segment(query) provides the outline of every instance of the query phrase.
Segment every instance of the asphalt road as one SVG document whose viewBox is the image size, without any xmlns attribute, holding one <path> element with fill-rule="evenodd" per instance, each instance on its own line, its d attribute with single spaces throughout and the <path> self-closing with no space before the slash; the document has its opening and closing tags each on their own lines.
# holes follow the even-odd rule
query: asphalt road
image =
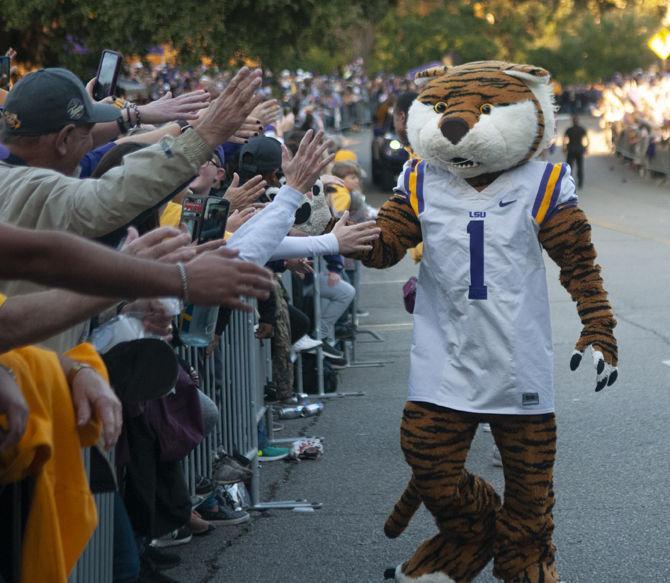
<svg viewBox="0 0 670 583">
<path fill-rule="evenodd" d="M 670 420 L 670 250 L 670 187 L 639 178 L 610 156 L 595 155 L 586 162 L 587 181 L 580 202 L 594 224 L 593 234 L 606 282 L 619 322 L 616 331 L 620 347 L 620 378 L 614 386 L 599 394 L 594 393 L 594 372 L 583 364 L 579 371 L 571 373 L 567 364 L 581 328 L 573 304 L 558 282 L 557 271 L 549 262 L 548 273 L 556 359 L 556 382 L 559 449 L 556 476 L 555 541 L 559 550 L 559 570 L 566 583 L 657 583 L 670 581 L 670 460 L 667 431 Z M 381 583 L 384 569 L 408 558 L 420 542 L 436 532 L 430 517 L 423 509 L 400 538 L 389 542 L 382 533 L 383 522 L 410 474 L 399 449 L 399 422 L 405 395 L 412 318 L 402 309 L 400 285 L 418 269 L 407 259 L 391 270 L 364 272 L 362 303 L 371 314 L 360 323 L 384 336 L 384 343 L 358 343 L 358 359 L 388 361 L 383 368 L 351 368 L 340 373 L 341 390 L 364 390 L 365 396 L 328 401 L 323 416 L 308 421 L 287 421 L 282 435 L 306 433 L 325 437 L 325 456 L 318 462 L 264 464 L 262 471 L 264 495 L 273 499 L 303 498 L 324 503 L 323 509 L 312 513 L 275 511 L 259 515 L 243 527 L 219 527 L 212 536 L 178 549 L 185 562 L 167 574 L 181 581 L 241 583 Z M 502 472 L 491 464 L 492 438 L 479 431 L 468 459 L 469 468 L 502 488 Z M 368 138 L 361 133 L 350 140 L 367 165 Z M 476 583 L 494 582 L 489 566 Z M 384 199 L 379 193 L 368 197 L 379 205 Z M 598 138 L 594 133 L 594 151 L 598 153 Z"/>
</svg>

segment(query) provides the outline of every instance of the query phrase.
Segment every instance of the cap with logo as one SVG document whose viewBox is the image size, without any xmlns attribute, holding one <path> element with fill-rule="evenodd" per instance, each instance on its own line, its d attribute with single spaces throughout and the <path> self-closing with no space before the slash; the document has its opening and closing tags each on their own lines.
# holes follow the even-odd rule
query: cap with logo
<svg viewBox="0 0 670 583">
<path fill-rule="evenodd" d="M 241 175 L 249 176 L 280 169 L 282 164 L 282 150 L 280 142 L 276 139 L 264 136 L 261 136 L 250 139 L 241 149 L 239 155 L 239 170 Z"/>
<path fill-rule="evenodd" d="M 111 105 L 94 102 L 87 92 L 81 80 L 70 71 L 60 68 L 40 69 L 25 76 L 13 87 L 6 98 L 2 115 L 5 130 L 12 135 L 36 136 L 55 132 L 69 124 L 81 125 L 115 121 L 121 114 L 119 109 Z"/>
</svg>

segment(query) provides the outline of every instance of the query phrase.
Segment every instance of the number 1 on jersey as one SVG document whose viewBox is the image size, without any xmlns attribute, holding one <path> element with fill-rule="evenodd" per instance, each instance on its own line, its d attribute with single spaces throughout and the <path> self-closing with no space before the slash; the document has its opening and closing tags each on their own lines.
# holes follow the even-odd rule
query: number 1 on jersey
<svg viewBox="0 0 670 583">
<path fill-rule="evenodd" d="M 475 300 L 487 300 L 487 288 L 484 284 L 484 220 L 471 220 L 467 226 L 467 231 L 470 236 L 470 282 L 468 298 Z"/>
</svg>

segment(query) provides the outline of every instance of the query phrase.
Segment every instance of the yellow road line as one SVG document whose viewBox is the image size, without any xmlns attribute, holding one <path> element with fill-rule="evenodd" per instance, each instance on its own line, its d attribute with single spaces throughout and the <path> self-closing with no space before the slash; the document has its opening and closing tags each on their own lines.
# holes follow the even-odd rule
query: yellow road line
<svg viewBox="0 0 670 583">
<path fill-rule="evenodd" d="M 617 224 L 607 222 L 598 220 L 590 220 L 591 224 L 599 227 L 617 232 L 623 234 L 625 234 L 636 237 L 641 239 L 655 242 L 670 246 L 670 239 L 665 239 L 647 235 L 635 230 L 628 229 Z"/>
</svg>

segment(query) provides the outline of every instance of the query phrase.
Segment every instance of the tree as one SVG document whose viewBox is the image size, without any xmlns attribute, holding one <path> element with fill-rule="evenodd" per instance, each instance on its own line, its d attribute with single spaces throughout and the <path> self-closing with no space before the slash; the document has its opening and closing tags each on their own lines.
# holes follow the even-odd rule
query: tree
<svg viewBox="0 0 670 583">
<path fill-rule="evenodd" d="M 3 0 L 0 15 L 0 37 L 4 44 L 13 46 L 19 50 L 21 58 L 32 64 L 45 66 L 64 65 L 87 75 L 94 69 L 101 48 L 113 48 L 127 54 L 145 54 L 151 47 L 168 42 L 176 48 L 182 63 L 195 63 L 203 56 L 211 57 L 215 62 L 226 64 L 232 60 L 255 59 L 270 67 L 296 65 L 308 50 L 318 47 L 326 55 L 337 55 L 345 43 L 343 32 L 375 19 L 390 6 L 389 0 L 330 0 L 326 2 L 315 0 L 186 0 L 175 2 L 152 0 Z"/>
</svg>

